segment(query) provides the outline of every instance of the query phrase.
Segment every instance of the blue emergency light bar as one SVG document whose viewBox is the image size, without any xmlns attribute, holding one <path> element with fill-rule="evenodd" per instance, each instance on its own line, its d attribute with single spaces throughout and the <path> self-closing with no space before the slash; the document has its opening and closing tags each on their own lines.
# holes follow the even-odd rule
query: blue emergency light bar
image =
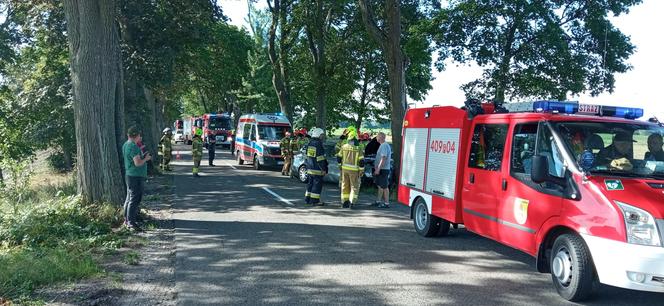
<svg viewBox="0 0 664 306">
<path fill-rule="evenodd" d="M 569 114 L 573 114 L 578 112 L 578 108 L 579 106 L 578 102 L 566 101 L 537 101 L 533 103 L 533 110 L 537 112 L 555 112 Z"/>
<path fill-rule="evenodd" d="M 533 111 L 538 112 L 552 112 L 570 114 L 583 113 L 601 116 L 616 117 L 628 119 L 637 119 L 643 116 L 644 110 L 640 108 L 621 107 L 597 105 L 588 105 L 580 104 L 575 101 L 550 101 L 546 100 L 544 101 L 539 101 L 533 102 Z"/>
</svg>

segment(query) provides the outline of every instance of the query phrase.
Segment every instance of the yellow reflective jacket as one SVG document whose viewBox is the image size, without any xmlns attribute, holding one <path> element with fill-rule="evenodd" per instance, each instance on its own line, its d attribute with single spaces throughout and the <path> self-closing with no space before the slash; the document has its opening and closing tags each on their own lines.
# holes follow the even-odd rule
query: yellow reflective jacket
<svg viewBox="0 0 664 306">
<path fill-rule="evenodd" d="M 337 154 L 338 159 L 340 159 L 341 170 L 353 171 L 357 171 L 364 172 L 364 157 L 363 152 L 364 150 L 360 144 L 355 140 L 352 140 L 343 145 L 342 145 L 340 150 Z"/>
</svg>

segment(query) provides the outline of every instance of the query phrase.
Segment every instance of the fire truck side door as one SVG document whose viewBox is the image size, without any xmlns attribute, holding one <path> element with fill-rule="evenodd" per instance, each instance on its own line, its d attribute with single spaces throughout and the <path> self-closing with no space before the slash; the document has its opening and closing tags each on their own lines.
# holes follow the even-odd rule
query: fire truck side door
<svg viewBox="0 0 664 306">
<path fill-rule="evenodd" d="M 559 152 L 548 127 L 536 122 L 517 122 L 512 127 L 510 134 L 510 146 L 509 163 L 509 175 L 507 179 L 507 188 L 498 209 L 499 224 L 498 229 L 500 241 L 506 244 L 531 254 L 536 254 L 537 250 L 536 241 L 537 230 L 551 217 L 559 215 L 563 199 L 563 191 L 561 187 L 549 183 L 537 184 L 530 179 L 531 163 L 532 157 L 536 154 L 547 156 L 550 163 L 550 175 L 561 176 L 563 172 L 562 156 Z"/>
<path fill-rule="evenodd" d="M 464 179 L 464 186 L 462 191 L 463 203 L 463 217 L 466 228 L 481 235 L 496 239 L 497 233 L 497 224 L 496 220 L 498 204 L 503 196 L 502 179 L 507 175 L 503 173 L 503 159 L 508 126 L 507 122 L 503 123 L 485 123 L 479 122 L 474 126 L 466 173 Z"/>
</svg>

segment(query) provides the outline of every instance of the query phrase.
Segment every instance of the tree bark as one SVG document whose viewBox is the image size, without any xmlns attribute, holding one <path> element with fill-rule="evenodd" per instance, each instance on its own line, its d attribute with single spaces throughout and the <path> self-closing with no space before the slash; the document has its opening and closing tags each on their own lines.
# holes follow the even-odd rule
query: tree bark
<svg viewBox="0 0 664 306">
<path fill-rule="evenodd" d="M 125 192 L 119 158 L 121 154 L 118 149 L 122 138 L 120 134 L 123 129 L 123 107 L 122 103 L 123 95 L 121 65 L 118 32 L 116 25 L 117 3 L 113 0 L 86 1 L 82 0 L 65 0 L 65 10 L 70 53 L 71 72 L 73 87 L 75 125 L 77 144 L 77 176 L 78 190 L 81 194 L 83 201 L 90 203 L 107 202 L 118 204 L 123 203 Z"/>
<path fill-rule="evenodd" d="M 380 29 L 374 20 L 373 13 L 366 0 L 358 0 L 363 21 L 369 34 L 381 47 L 384 59 L 388 69 L 389 95 L 391 107 L 391 126 L 394 166 L 395 170 L 399 169 L 402 140 L 400 136 L 402 131 L 406 103 L 405 62 L 405 58 L 401 46 L 401 24 L 400 5 L 398 0 L 385 0 L 385 30 Z"/>
<path fill-rule="evenodd" d="M 516 20 L 514 20 L 507 35 L 505 43 L 503 47 L 503 55 L 501 61 L 498 65 L 499 68 L 497 78 L 495 95 L 494 99 L 495 101 L 504 102 L 505 100 L 505 93 L 507 85 L 507 81 L 510 63 L 513 56 L 513 45 L 519 21 L 518 17 Z"/>
<path fill-rule="evenodd" d="M 314 77 L 316 96 L 316 126 L 326 129 L 327 103 L 326 105 L 327 91 L 327 82 L 329 78 L 327 58 L 326 57 L 326 42 L 325 38 L 329 29 L 332 17 L 332 7 L 328 8 L 326 13 L 324 10 L 323 0 L 316 0 L 314 5 L 307 7 L 308 11 L 307 18 L 308 22 L 305 27 L 307 40 L 309 45 L 309 50 L 311 54 L 313 63 L 312 69 Z"/>
<path fill-rule="evenodd" d="M 273 74 L 272 82 L 279 101 L 281 111 L 292 123 L 292 106 L 290 100 L 290 94 L 288 84 L 288 76 L 286 68 L 286 52 L 284 44 L 286 37 L 284 37 L 284 26 L 285 18 L 284 16 L 286 8 L 280 0 L 273 0 L 273 4 L 267 0 L 272 19 L 268 36 L 268 56 L 271 63 Z M 277 50 L 276 40 L 278 27 L 282 30 L 279 36 L 279 50 Z"/>
</svg>

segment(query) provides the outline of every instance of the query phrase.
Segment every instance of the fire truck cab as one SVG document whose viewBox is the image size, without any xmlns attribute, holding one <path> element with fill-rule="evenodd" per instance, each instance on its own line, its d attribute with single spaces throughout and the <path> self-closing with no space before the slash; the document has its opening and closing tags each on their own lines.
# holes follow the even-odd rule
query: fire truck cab
<svg viewBox="0 0 664 306">
<path fill-rule="evenodd" d="M 402 157 L 398 191 L 399 202 L 410 207 L 415 229 L 422 236 L 446 235 L 452 226 L 463 225 L 467 230 L 530 254 L 535 258 L 538 271 L 551 274 L 554 285 L 560 295 L 567 300 L 578 301 L 591 297 L 596 282 L 629 289 L 657 292 L 664 292 L 664 155 L 662 148 L 663 127 L 659 124 L 634 120 L 644 115 L 642 109 L 580 104 L 576 102 L 538 101 L 511 105 L 509 113 L 493 113 L 493 105 L 483 105 L 484 114 L 470 116 L 466 110 L 454 107 L 440 107 L 409 109 L 404 119 Z"/>
<path fill-rule="evenodd" d="M 232 141 L 232 121 L 230 115 L 226 113 L 217 114 L 216 112 L 202 115 L 203 123 L 203 128 L 204 142 L 207 147 L 212 142 L 219 146 L 230 146 Z"/>
<path fill-rule="evenodd" d="M 265 166 L 283 166 L 284 160 L 281 155 L 280 144 L 281 139 L 285 137 L 285 133 L 292 131 L 291 124 L 287 117 L 280 113 L 272 114 L 247 114 L 240 117 L 236 131 L 235 148 L 237 161 L 241 166 L 245 162 L 251 162 L 256 170 L 260 170 Z"/>
</svg>

